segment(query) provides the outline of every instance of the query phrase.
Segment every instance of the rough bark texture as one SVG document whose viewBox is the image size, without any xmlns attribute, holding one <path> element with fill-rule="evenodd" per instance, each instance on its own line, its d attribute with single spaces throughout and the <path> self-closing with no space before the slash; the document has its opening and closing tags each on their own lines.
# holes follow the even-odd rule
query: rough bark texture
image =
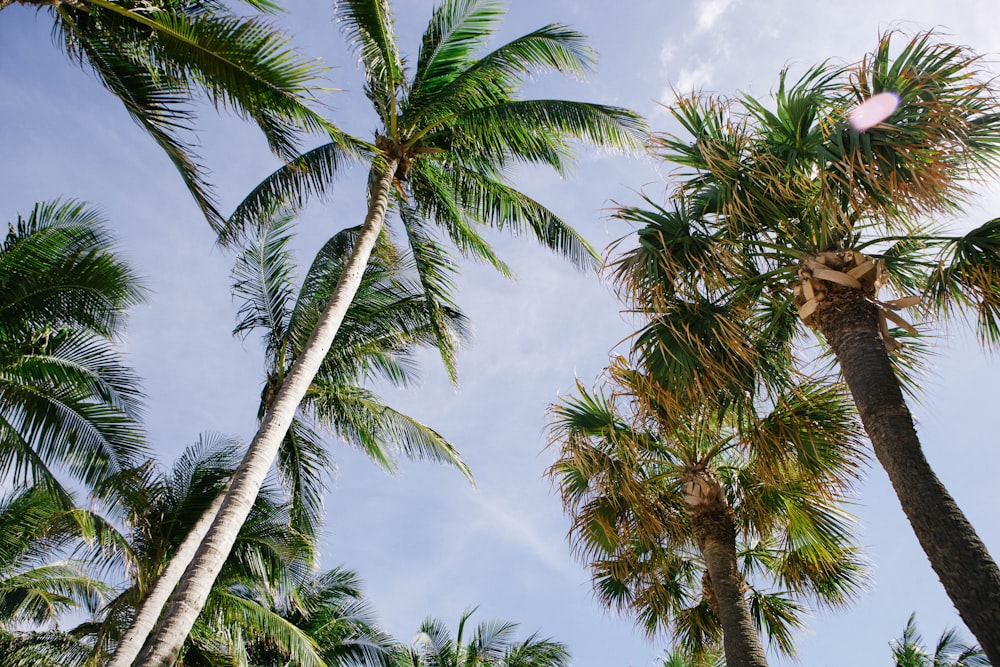
<svg viewBox="0 0 1000 667">
<path fill-rule="evenodd" d="M 241 464 L 234 476 L 217 518 L 181 580 L 161 621 L 138 661 L 144 667 L 168 667 L 176 661 L 186 637 L 204 606 L 212 586 L 231 550 L 241 527 L 249 514 L 262 484 L 298 407 L 328 351 L 350 304 L 354 297 L 383 224 L 397 161 L 389 159 L 372 186 L 367 216 L 351 256 L 345 266 L 332 296 L 302 352 L 286 377 L 272 408 L 268 411 Z"/>
<path fill-rule="evenodd" d="M 704 559 L 717 605 L 717 614 L 723 629 L 723 641 L 727 667 L 766 667 L 767 662 L 743 592 L 743 577 L 737 566 L 736 531 L 732 512 L 726 501 L 721 485 L 710 471 L 702 471 L 692 475 L 685 489 L 685 505 L 699 549 Z"/>
<path fill-rule="evenodd" d="M 993 664 L 1000 665 L 1000 571 L 972 526 L 932 470 L 923 453 L 908 409 L 879 333 L 878 310 L 857 290 L 831 284 L 823 307 L 817 312 L 816 323 L 835 353 L 877 457 L 887 474 L 918 540 L 959 614 Z"/>
<path fill-rule="evenodd" d="M 137 607 L 134 621 L 122 637 L 107 667 L 128 667 L 132 665 L 139 653 L 147 636 L 153 630 L 163 608 L 184 572 L 190 563 L 218 513 L 229 487 L 227 483 L 189 532 L 171 558 L 163 572 L 156 579 L 151 589 Z"/>
</svg>

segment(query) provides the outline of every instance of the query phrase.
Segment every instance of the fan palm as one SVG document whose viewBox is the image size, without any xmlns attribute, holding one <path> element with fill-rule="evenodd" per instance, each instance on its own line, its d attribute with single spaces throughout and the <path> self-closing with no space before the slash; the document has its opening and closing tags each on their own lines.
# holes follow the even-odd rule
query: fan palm
<svg viewBox="0 0 1000 667">
<path fill-rule="evenodd" d="M 948 630 L 940 636 L 934 648 L 933 654 L 928 653 L 916 626 L 915 613 L 909 619 L 900 639 L 890 643 L 895 667 L 989 667 L 990 663 L 978 647 L 967 645 L 961 641 L 954 630 Z"/>
<path fill-rule="evenodd" d="M 395 40 L 388 0 L 347 0 L 337 4 L 337 18 L 355 46 L 366 74 L 366 92 L 382 125 L 372 145 L 366 218 L 335 290 L 267 414 L 217 520 L 180 587 L 156 637 L 149 664 L 168 664 L 182 641 L 291 422 L 327 352 L 362 279 L 371 251 L 380 235 L 392 200 L 397 203 L 406 239 L 412 249 L 430 315 L 439 323 L 450 301 L 451 267 L 442 245 L 434 239 L 432 224 L 437 224 L 462 252 L 506 269 L 476 229 L 479 224 L 532 233 L 543 243 L 587 265 L 593 258 L 589 246 L 553 213 L 504 181 L 504 171 L 517 164 L 541 164 L 563 171 L 569 158 L 570 140 L 581 139 L 615 149 L 636 146 L 644 126 L 633 112 L 607 106 L 559 100 L 518 100 L 517 93 L 529 75 L 552 69 L 577 74 L 588 70 L 594 57 L 579 33 L 560 25 L 545 26 L 477 58 L 476 53 L 492 35 L 503 12 L 498 4 L 479 0 L 447 0 L 432 13 L 411 78 L 407 77 Z M 346 152 L 337 142 L 310 151 L 271 176 L 251 194 L 232 219 L 230 235 L 278 202 L 294 201 L 330 186 Z M 449 339 L 437 324 L 438 340 L 448 360 Z"/>
<path fill-rule="evenodd" d="M 758 634 L 763 630 L 774 647 L 787 654 L 793 653 L 791 630 L 801 626 L 802 597 L 833 607 L 848 603 L 864 582 L 863 566 L 851 541 L 851 520 L 837 506 L 844 501 L 845 481 L 857 474 L 857 431 L 844 397 L 832 387 L 813 383 L 799 385 L 777 400 L 770 414 L 725 421 L 696 407 L 683 414 L 657 400 L 649 381 L 619 364 L 611 370 L 615 389 L 611 395 L 578 387 L 578 394 L 553 407 L 552 438 L 562 451 L 548 473 L 557 480 L 565 508 L 573 519 L 569 537 L 580 557 L 590 564 L 595 590 L 602 603 L 634 616 L 649 635 L 671 627 L 675 646 L 692 659 L 708 661 L 723 639 L 727 666 L 767 665 Z"/>
<path fill-rule="evenodd" d="M 73 504 L 58 478 L 61 470 L 94 489 L 119 471 L 130 466 L 143 451 L 142 438 L 134 421 L 140 405 L 136 379 L 121 363 L 109 342 L 121 329 L 125 309 L 139 301 L 141 292 L 132 270 L 117 255 L 97 213 L 77 202 L 39 202 L 28 216 L 9 224 L 9 232 L 0 250 L 0 476 L 16 483 L 40 484 L 61 495 L 68 508 Z"/>
<path fill-rule="evenodd" d="M 428 318 L 425 299 L 412 278 L 413 271 L 384 239 L 367 267 L 358 292 L 349 309 L 336 342 L 311 385 L 281 445 L 277 461 L 278 472 L 290 497 L 292 525 L 303 535 L 314 535 L 321 508 L 325 473 L 332 465 L 322 443 L 321 431 L 333 431 L 342 440 L 363 450 L 373 461 L 391 472 L 396 468 L 395 453 L 450 463 L 472 478 L 456 450 L 435 431 L 382 403 L 377 395 L 362 385 L 374 376 L 398 385 L 407 385 L 413 374 L 413 352 L 421 345 L 433 343 L 436 332 L 458 340 L 465 335 L 465 317 L 450 307 L 443 309 L 440 321 Z M 262 334 L 266 356 L 266 378 L 258 415 L 263 417 L 304 344 L 343 267 L 358 230 L 340 231 L 320 249 L 296 293 L 294 264 L 288 245 L 291 239 L 292 215 L 285 213 L 263 222 L 236 263 L 234 292 L 241 304 L 236 334 L 246 336 L 256 331 Z M 127 666 L 134 660 L 167 599 L 222 504 L 221 494 L 191 531 L 149 594 L 108 667 Z"/>
<path fill-rule="evenodd" d="M 411 646 L 397 651 L 393 667 L 473 667 L 480 665 L 491 667 L 567 667 L 571 658 L 564 644 L 548 639 L 543 639 L 534 634 L 522 641 L 517 641 L 514 636 L 519 624 L 505 621 L 489 621 L 478 624 L 469 638 L 466 634 L 466 626 L 475 609 L 464 611 L 459 621 L 457 634 L 453 636 L 442 619 L 427 618 L 421 626 Z"/>
<path fill-rule="evenodd" d="M 188 102 L 199 92 L 218 108 L 228 108 L 258 124 L 272 149 L 285 159 L 296 155 L 295 135 L 300 128 L 336 132 L 304 104 L 304 96 L 319 74 L 315 64 L 299 57 L 281 32 L 260 17 L 237 18 L 218 0 L 68 0 L 16 0 L 51 15 L 55 37 L 72 60 L 93 71 L 100 83 L 122 101 L 130 116 L 149 133 L 176 166 L 190 192 L 214 227 L 223 224 L 198 160 L 182 133 L 190 129 L 194 114 Z M 269 10 L 277 7 L 267 0 L 246 0 L 254 8 Z M 1 11 L 15 0 L 0 0 Z"/>
<path fill-rule="evenodd" d="M 671 204 L 622 208 L 619 217 L 642 225 L 639 247 L 623 255 L 616 269 L 619 282 L 643 310 L 658 313 L 638 349 L 643 364 L 652 364 L 688 399 L 705 396 L 746 405 L 785 382 L 805 326 L 821 334 L 835 357 L 875 451 L 927 556 L 960 615 L 994 662 L 1000 662 L 1000 572 L 976 533 L 925 460 L 903 392 L 918 345 L 902 347 L 897 338 L 912 338 L 919 332 L 896 312 L 921 303 L 929 317 L 976 311 L 979 334 L 987 345 L 1000 342 L 1000 251 L 1000 220 L 993 220 L 965 234 L 948 234 L 938 227 L 941 213 L 957 213 L 969 195 L 968 180 L 995 173 L 1000 155 L 1000 126 L 994 78 L 981 70 L 978 57 L 963 48 L 941 43 L 927 33 L 911 38 L 893 58 L 893 35 L 883 35 L 876 50 L 854 67 L 819 65 L 791 84 L 783 73 L 772 109 L 750 97 L 726 100 L 704 97 L 680 100 L 672 112 L 692 138 L 660 137 L 657 150 L 685 170 Z M 899 96 L 899 106 L 886 122 L 860 134 L 848 125 L 845 111 L 872 95 L 890 91 Z M 770 368 L 763 383 L 755 383 L 746 369 Z M 739 391 L 724 390 L 733 378 L 744 378 Z M 883 298 L 881 288 L 891 288 L 895 295 Z"/>
</svg>

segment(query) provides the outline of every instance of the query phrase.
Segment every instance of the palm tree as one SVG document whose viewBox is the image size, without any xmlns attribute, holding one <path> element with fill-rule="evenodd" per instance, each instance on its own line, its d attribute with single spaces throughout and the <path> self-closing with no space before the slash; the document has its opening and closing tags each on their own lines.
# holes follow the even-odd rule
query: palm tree
<svg viewBox="0 0 1000 667">
<path fill-rule="evenodd" d="M 332 432 L 342 441 L 358 448 L 389 473 L 395 472 L 397 452 L 411 459 L 428 459 L 453 465 L 471 480 L 471 473 L 453 446 L 434 430 L 384 404 L 376 394 L 362 385 L 374 377 L 399 387 L 409 386 L 415 379 L 415 351 L 434 344 L 438 336 L 447 337 L 451 351 L 468 335 L 465 316 L 451 306 L 442 307 L 435 318 L 430 316 L 427 300 L 417 281 L 413 257 L 401 257 L 383 233 L 365 269 L 359 288 L 347 311 L 336 340 L 316 374 L 278 451 L 277 466 L 293 504 L 294 525 L 302 532 L 314 534 L 323 494 L 322 473 L 331 466 L 319 433 Z M 293 214 L 284 212 L 258 225 L 257 234 L 238 258 L 233 273 L 235 295 L 240 304 L 235 334 L 244 337 L 258 331 L 265 347 L 265 379 L 257 418 L 263 419 L 307 341 L 349 258 L 359 232 L 356 227 L 336 233 L 318 252 L 296 291 L 294 264 L 288 245 L 292 237 Z"/>
<path fill-rule="evenodd" d="M 383 238 L 367 267 L 358 292 L 349 309 L 336 342 L 325 359 L 282 442 L 277 459 L 278 472 L 290 499 L 292 526 L 303 535 L 314 536 L 321 512 L 325 473 L 332 466 L 323 444 L 321 432 L 333 432 L 343 441 L 357 447 L 390 473 L 396 469 L 396 451 L 412 459 L 426 458 L 452 464 L 471 479 L 471 474 L 455 449 L 437 432 L 383 403 L 375 393 L 362 386 L 367 379 L 378 377 L 402 387 L 413 377 L 413 354 L 420 345 L 432 344 L 437 331 L 458 340 L 465 335 L 465 317 L 450 307 L 443 309 L 441 321 L 428 318 L 425 298 L 413 281 L 413 271 Z M 299 353 L 339 276 L 358 232 L 354 228 L 337 233 L 320 249 L 296 292 L 293 259 L 287 245 L 292 237 L 292 215 L 287 212 L 263 221 L 234 267 L 234 292 L 241 304 L 235 333 L 245 337 L 258 330 L 263 336 L 266 374 L 259 410 L 261 419 Z M 126 667 L 134 661 L 172 591 L 220 508 L 224 496 L 220 494 L 191 530 L 142 603 L 131 627 L 120 641 L 109 667 Z"/>
<path fill-rule="evenodd" d="M 489 621 L 480 623 L 473 631 L 471 637 L 466 637 L 466 624 L 476 609 L 464 611 L 459 621 L 457 634 L 453 637 L 443 620 L 430 617 L 423 622 L 411 646 L 399 649 L 393 663 L 394 667 L 475 667 L 479 665 L 490 667 L 567 667 L 571 658 L 564 644 L 548 639 L 543 639 L 534 634 L 521 642 L 513 638 L 519 624 L 505 621 Z"/>
<path fill-rule="evenodd" d="M 940 636 L 934 648 L 933 654 L 929 654 L 917 629 L 915 615 L 911 613 L 901 638 L 890 643 L 895 667 L 989 667 L 990 663 L 983 652 L 976 646 L 967 645 L 961 641 L 954 630 L 948 630 Z"/>
<path fill-rule="evenodd" d="M 57 623 L 75 613 L 93 611 L 110 597 L 114 590 L 96 577 L 89 562 L 69 557 L 73 550 L 87 534 L 72 515 L 82 510 L 66 510 L 65 498 L 42 484 L 27 488 L 16 489 L 0 497 L 0 656 L 0 664 L 4 667 L 27 666 L 82 665 L 87 653 L 87 646 L 69 633 L 58 629 Z"/>
<path fill-rule="evenodd" d="M 371 156 L 367 214 L 352 251 L 328 303 L 264 419 L 216 521 L 176 593 L 153 642 L 148 664 L 169 664 L 192 623 L 299 406 L 324 359 L 358 287 L 392 201 L 397 203 L 406 237 L 413 252 L 430 313 L 439 323 L 450 300 L 450 267 L 443 247 L 432 237 L 430 223 L 437 223 L 461 251 L 505 268 L 474 227 L 479 224 L 533 233 L 542 243 L 587 264 L 593 253 L 577 234 L 549 210 L 504 182 L 504 171 L 515 164 L 542 164 L 561 170 L 567 165 L 570 139 L 582 139 L 615 149 L 636 146 L 644 128 L 635 113 L 607 106 L 559 100 L 518 100 L 517 91 L 529 75 L 551 69 L 583 74 L 594 59 L 580 34 L 559 24 L 543 27 L 477 58 L 476 53 L 493 33 L 503 12 L 499 5 L 481 0 L 446 0 L 431 16 L 412 77 L 408 79 L 394 38 L 388 0 L 347 0 L 337 4 L 337 18 L 356 47 L 367 77 L 366 93 L 383 125 L 370 148 Z M 329 186 L 346 153 L 337 142 L 310 151 L 271 176 L 253 192 L 234 217 L 231 234 L 258 214 L 273 211 L 276 202 L 298 199 Z M 438 340 L 447 354 L 448 337 L 439 332 Z"/>
<path fill-rule="evenodd" d="M 44 625 L 53 622 L 69 612 L 88 607 L 92 610 L 108 596 L 111 589 L 90 575 L 84 562 L 72 559 L 52 560 L 80 537 L 63 519 L 65 513 L 61 499 L 41 485 L 28 489 L 18 489 L 0 498 L 0 627 L 5 633 L 15 629 L 21 624 Z"/>
<path fill-rule="evenodd" d="M 290 508 L 277 484 L 271 483 L 262 492 L 187 642 L 178 665 L 216 664 L 246 653 L 251 642 L 265 646 L 300 665 L 323 665 L 315 642 L 280 613 L 274 601 L 295 590 L 308 578 L 313 560 L 313 541 L 290 525 Z M 124 569 L 129 583 L 93 619 L 72 632 L 93 645 L 91 664 L 105 664 L 151 585 L 170 560 L 187 533 L 224 490 L 239 460 L 240 443 L 215 436 L 203 436 L 196 445 L 188 447 L 169 472 L 157 471 L 153 465 L 132 480 L 134 485 L 125 509 L 125 531 L 113 541 L 108 540 L 102 552 L 109 568 Z"/>
<path fill-rule="evenodd" d="M 726 667 L 725 662 L 721 655 L 717 653 L 710 653 L 695 656 L 687 655 L 684 651 L 674 648 L 664 656 L 663 667 Z"/>
<path fill-rule="evenodd" d="M 390 667 L 397 646 L 392 638 L 377 628 L 370 606 L 363 596 L 357 575 L 349 570 L 335 568 L 307 579 L 282 601 L 278 613 L 303 631 L 315 642 L 324 664 L 330 667 Z M 258 667 L 285 667 L 287 658 L 262 642 L 252 643 L 249 648 L 250 663 Z"/>
<path fill-rule="evenodd" d="M 963 48 L 936 42 L 932 33 L 915 36 L 892 58 L 892 35 L 883 35 L 875 52 L 849 68 L 815 67 L 793 84 L 782 74 L 773 109 L 749 96 L 726 100 L 704 97 L 680 100 L 672 112 L 692 138 L 659 137 L 658 151 L 686 171 L 670 204 L 622 208 L 619 217 L 642 225 L 639 247 L 625 254 L 616 268 L 623 289 L 656 315 L 639 352 L 688 397 L 710 394 L 754 366 L 774 369 L 762 387 L 748 382 L 724 400 L 752 405 L 758 390 L 783 384 L 805 326 L 821 334 L 835 357 L 877 456 L 925 553 L 962 618 L 994 662 L 1000 662 L 1000 572 L 974 530 L 924 458 L 905 399 L 906 370 L 920 346 L 902 347 L 898 339 L 919 333 L 896 311 L 920 303 L 928 316 L 976 311 L 980 336 L 986 345 L 1000 342 L 999 218 L 964 234 L 941 234 L 939 213 L 956 214 L 969 196 L 968 180 L 996 173 L 1000 154 L 1000 120 L 993 77 L 980 70 L 978 57 Z M 846 123 L 846 110 L 874 94 L 888 91 L 898 94 L 901 104 L 886 122 L 860 134 Z M 889 286 L 899 299 L 879 293 Z"/>
<path fill-rule="evenodd" d="M 190 129 L 194 114 L 188 102 L 198 93 L 219 109 L 229 109 L 259 125 L 273 151 L 286 160 L 297 154 L 295 136 L 300 128 L 338 133 L 304 104 L 304 97 L 319 73 L 316 65 L 298 56 L 282 33 L 261 17 L 238 18 L 216 0 L 54 0 L 16 0 L 51 15 L 55 36 L 71 60 L 92 71 L 104 87 L 121 100 L 130 116 L 157 142 L 170 158 L 210 223 L 217 228 L 225 220 L 217 209 L 197 156 L 181 134 Z M 277 6 L 267 0 L 246 0 L 257 9 L 274 10 Z M 0 0 L 0 11 L 9 7 L 15 0 Z"/>
<path fill-rule="evenodd" d="M 79 203 L 54 201 L 36 204 L 31 213 L 12 224 L 0 251 L 0 477 L 17 484 L 42 484 L 61 496 L 67 509 L 73 504 L 59 479 L 61 470 L 94 490 L 123 469 L 130 467 L 145 448 L 136 424 L 140 398 L 135 377 L 121 363 L 110 342 L 121 329 L 125 309 L 139 301 L 142 293 L 132 269 L 115 254 L 114 246 L 97 213 Z"/>
<path fill-rule="evenodd" d="M 721 421 L 712 411 L 695 407 L 680 415 L 671 402 L 660 403 L 650 382 L 620 363 L 610 371 L 615 388 L 611 395 L 578 387 L 578 394 L 553 407 L 552 439 L 562 450 L 548 473 L 558 482 L 563 502 L 573 521 L 569 537 L 581 559 L 590 564 L 595 591 L 604 605 L 631 614 L 649 635 L 670 627 L 674 645 L 689 659 L 708 663 L 722 640 L 729 667 L 767 665 L 758 634 L 765 631 L 772 646 L 789 655 L 794 652 L 791 630 L 801 626 L 804 609 L 796 599 L 808 598 L 827 606 L 845 606 L 859 590 L 865 579 L 856 547 L 851 544 L 851 519 L 837 507 L 844 501 L 845 481 L 856 475 L 858 438 L 845 397 L 832 386 L 807 382 L 785 393 L 766 415 Z"/>
</svg>

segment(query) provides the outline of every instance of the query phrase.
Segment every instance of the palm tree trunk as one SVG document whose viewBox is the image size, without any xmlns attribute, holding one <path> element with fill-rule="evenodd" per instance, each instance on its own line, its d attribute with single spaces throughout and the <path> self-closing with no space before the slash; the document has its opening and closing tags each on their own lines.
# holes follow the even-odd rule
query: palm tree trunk
<svg viewBox="0 0 1000 667">
<path fill-rule="evenodd" d="M 351 302 L 356 294 L 373 248 L 383 226 L 397 160 L 387 159 L 372 186 L 367 215 L 351 256 L 346 263 L 333 294 L 301 354 L 288 373 L 271 408 L 267 413 L 242 462 L 235 474 L 218 515 L 181 580 L 157 628 L 140 658 L 143 667 L 169 667 L 176 661 L 184 641 L 194 624 L 253 504 L 297 409 L 329 350 Z"/>
<path fill-rule="evenodd" d="M 1000 665 L 1000 571 L 974 529 L 929 465 L 923 453 L 908 409 L 879 332 L 878 311 L 859 291 L 831 283 L 828 294 L 829 304 L 817 313 L 817 324 L 836 355 L 876 455 L 886 472 L 919 542 L 960 616 L 982 647 L 992 664 Z"/>
<path fill-rule="evenodd" d="M 152 588 L 145 596 L 137 607 L 133 623 L 124 634 L 106 667 L 129 667 L 133 664 L 141 649 L 146 638 L 154 628 L 162 610 L 172 592 L 196 553 L 198 547 L 214 521 L 221 507 L 229 488 L 227 483 L 191 529 L 170 559 L 165 569 L 156 579 Z"/>
<path fill-rule="evenodd" d="M 716 612 L 722 625 L 724 650 L 727 667 L 767 667 L 767 662 L 743 592 L 743 578 L 738 568 L 736 548 L 736 529 L 732 513 L 720 484 L 710 472 L 704 471 L 693 476 L 685 488 L 685 506 L 700 551 L 708 571 L 718 608 Z"/>
</svg>

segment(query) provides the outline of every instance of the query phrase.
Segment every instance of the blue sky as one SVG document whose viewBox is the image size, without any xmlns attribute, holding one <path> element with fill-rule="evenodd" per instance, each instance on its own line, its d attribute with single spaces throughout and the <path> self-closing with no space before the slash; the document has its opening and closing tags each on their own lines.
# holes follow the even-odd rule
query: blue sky
<svg viewBox="0 0 1000 667">
<path fill-rule="evenodd" d="M 608 288 L 529 243 L 497 237 L 497 244 L 519 277 L 510 283 L 481 266 L 463 266 L 459 302 L 474 323 L 476 336 L 459 358 L 460 385 L 450 387 L 434 355 L 426 356 L 421 387 L 385 394 L 390 403 L 438 429 L 462 451 L 477 477 L 474 490 L 455 471 L 424 464 L 405 464 L 398 478 L 386 476 L 357 454 L 332 443 L 340 468 L 328 499 L 323 555 L 325 565 L 343 564 L 360 572 L 386 629 L 407 640 L 428 613 L 454 621 L 465 607 L 479 605 L 478 618 L 503 618 L 567 643 L 579 667 L 652 666 L 667 643 L 663 637 L 648 642 L 627 620 L 608 615 L 593 598 L 585 568 L 575 562 L 564 540 L 568 523 L 543 473 L 555 455 L 545 449 L 545 409 L 579 379 L 589 386 L 630 328 Z M 235 307 L 229 293 L 231 256 L 213 245 L 213 237 L 167 160 L 92 77 L 78 69 L 52 44 L 46 15 L 15 4 L 0 18 L 0 200 L 4 219 L 29 210 L 34 201 L 63 196 L 98 204 L 151 290 L 149 301 L 133 313 L 124 346 L 145 383 L 150 441 L 167 462 L 205 430 L 250 438 L 262 374 L 262 356 L 256 342 L 234 340 Z M 939 27 L 950 39 L 984 53 L 993 72 L 1000 72 L 1000 13 L 993 0 L 920 1 L 852 0 L 836 3 L 635 0 L 614 5 L 597 0 L 513 0 L 499 37 L 508 39 L 547 22 L 567 22 L 590 36 L 601 55 L 600 68 L 585 82 L 542 76 L 528 87 L 528 95 L 584 99 L 632 107 L 647 116 L 654 131 L 673 130 L 659 102 L 670 102 L 672 89 L 768 95 L 782 67 L 802 68 L 827 58 L 853 62 L 873 46 L 880 30 L 895 26 L 905 31 Z M 872 587 L 851 610 L 816 615 L 798 641 L 802 665 L 889 665 L 888 644 L 915 610 L 925 637 L 960 623 L 924 558 L 880 469 L 872 469 L 855 508 L 874 571 Z M 997 363 L 957 328 L 940 340 L 916 415 L 927 456 L 994 554 L 1000 553 L 998 473 L 1000 458 L 995 425 Z M 639 189 L 658 197 L 666 188 L 667 169 L 648 159 L 581 150 L 579 163 L 566 181 L 541 171 L 519 174 L 519 185 L 563 216 L 600 249 L 628 231 L 605 217 L 612 202 L 635 203 Z M 304 53 L 327 62 L 330 91 L 322 97 L 332 118 L 346 130 L 367 137 L 373 128 L 355 64 L 331 18 L 331 3 L 286 0 L 290 12 L 281 18 Z M 256 133 L 238 120 L 205 110 L 198 125 L 201 150 L 226 209 L 276 166 Z M 333 231 L 362 221 L 364 173 L 347 173 L 328 202 L 312 204 L 303 214 L 297 246 L 303 264 Z M 432 0 L 396 0 L 400 48 L 414 56 Z M 971 226 L 998 215 L 1000 188 L 989 182 L 979 205 L 955 224 Z M 774 656 L 772 665 L 794 664 Z"/>
</svg>

